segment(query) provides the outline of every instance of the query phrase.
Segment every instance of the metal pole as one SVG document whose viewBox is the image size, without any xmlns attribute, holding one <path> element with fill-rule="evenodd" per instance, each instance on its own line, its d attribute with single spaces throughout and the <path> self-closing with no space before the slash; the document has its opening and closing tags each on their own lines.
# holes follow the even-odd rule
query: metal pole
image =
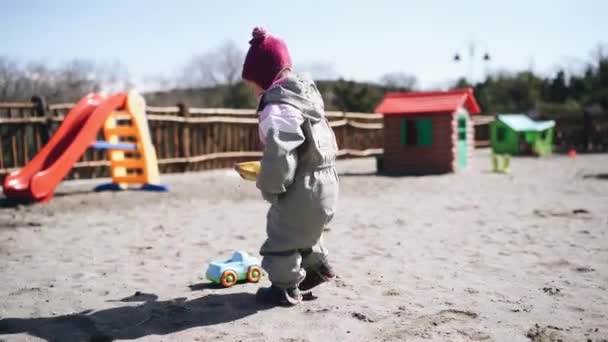
<svg viewBox="0 0 608 342">
<path fill-rule="evenodd" d="M 469 82 L 471 85 L 474 84 L 474 60 L 475 50 L 475 46 L 473 41 L 469 41 L 469 72 L 468 79 L 469 77 Z"/>
</svg>

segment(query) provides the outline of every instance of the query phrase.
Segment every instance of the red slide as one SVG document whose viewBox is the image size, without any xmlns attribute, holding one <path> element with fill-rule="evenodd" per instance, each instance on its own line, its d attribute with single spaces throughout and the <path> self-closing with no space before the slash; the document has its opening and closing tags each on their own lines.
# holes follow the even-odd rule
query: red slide
<svg viewBox="0 0 608 342">
<path fill-rule="evenodd" d="M 126 94 L 120 93 L 104 100 L 103 95 L 95 94 L 90 94 L 81 99 L 68 114 L 59 128 L 50 140 L 30 162 L 20 170 L 12 173 L 5 178 L 3 190 L 7 198 L 15 200 L 45 202 L 52 198 L 55 188 L 68 173 L 74 164 L 79 160 L 86 150 L 96 138 L 98 132 L 108 116 L 117 109 L 124 107 L 126 99 Z"/>
</svg>

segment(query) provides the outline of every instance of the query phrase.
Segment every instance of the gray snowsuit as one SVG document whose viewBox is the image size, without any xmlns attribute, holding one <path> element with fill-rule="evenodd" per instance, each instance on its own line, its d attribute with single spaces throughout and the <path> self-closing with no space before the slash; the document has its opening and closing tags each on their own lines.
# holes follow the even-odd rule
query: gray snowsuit
<svg viewBox="0 0 608 342">
<path fill-rule="evenodd" d="M 304 268 L 315 268 L 325 260 L 327 253 L 322 243 L 322 235 L 323 229 L 333 217 L 338 197 L 338 177 L 335 165 L 337 146 L 335 136 L 325 116 L 322 98 L 313 81 L 306 77 L 292 73 L 278 84 L 268 89 L 261 98 L 258 111 L 263 112 L 266 106 L 282 107 L 297 113 L 299 127 L 283 129 L 281 124 L 270 124 L 268 128 L 257 186 L 262 192 L 263 197 L 272 204 L 267 215 L 267 239 L 259 251 L 263 257 L 262 267 L 266 270 L 273 285 L 282 288 L 296 287 L 305 277 Z"/>
</svg>

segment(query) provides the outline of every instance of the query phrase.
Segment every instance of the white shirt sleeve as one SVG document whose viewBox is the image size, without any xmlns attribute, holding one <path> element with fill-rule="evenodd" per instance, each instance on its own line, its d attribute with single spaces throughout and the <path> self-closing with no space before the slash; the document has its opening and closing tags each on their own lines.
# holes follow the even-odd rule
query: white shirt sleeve
<svg viewBox="0 0 608 342">
<path fill-rule="evenodd" d="M 292 106 L 284 104 L 267 104 L 259 114 L 259 136 L 261 141 L 265 146 L 268 133 L 272 128 L 274 132 L 280 131 L 290 133 L 298 133 L 303 134 L 300 126 L 305 121 L 301 111 Z"/>
</svg>

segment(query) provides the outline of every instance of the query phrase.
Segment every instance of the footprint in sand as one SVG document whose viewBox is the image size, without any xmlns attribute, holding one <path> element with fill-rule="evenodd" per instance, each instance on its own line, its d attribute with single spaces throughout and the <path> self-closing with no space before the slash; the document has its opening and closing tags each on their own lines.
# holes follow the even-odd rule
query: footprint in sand
<svg viewBox="0 0 608 342">
<path fill-rule="evenodd" d="M 474 341 L 481 341 L 490 339 L 490 336 L 486 333 L 482 331 L 473 328 L 467 327 L 468 328 L 457 329 L 458 333 L 467 337 L 471 340 Z"/>
<path fill-rule="evenodd" d="M 398 296 L 402 294 L 397 290 L 395 289 L 391 289 L 384 292 L 383 291 L 383 296 L 390 296 L 388 297 L 394 296 Z"/>
<path fill-rule="evenodd" d="M 560 288 L 554 287 L 543 287 L 542 290 L 545 293 L 552 296 L 561 295 L 562 293 Z"/>
<path fill-rule="evenodd" d="M 379 319 L 370 317 L 369 316 L 358 312 L 354 312 L 350 315 L 352 315 L 352 317 L 360 321 L 364 322 L 373 323 L 377 321 Z"/>
<path fill-rule="evenodd" d="M 586 273 L 593 272 L 596 270 L 588 266 L 578 266 L 580 267 L 576 267 L 574 270 L 579 273 Z"/>
<path fill-rule="evenodd" d="M 564 329 L 558 327 L 550 326 L 541 327 L 536 323 L 535 326 L 529 329 L 526 335 L 532 342 L 539 342 L 562 341 L 566 341 L 565 337 L 561 331 Z"/>
<path fill-rule="evenodd" d="M 471 311 L 455 309 L 446 309 L 433 314 L 420 316 L 402 326 L 389 336 L 384 340 L 406 340 L 408 336 L 434 340 L 441 339 L 438 335 L 442 333 L 440 330 L 444 330 L 443 326 L 451 322 L 458 322 L 462 323 L 473 320 L 478 319 L 478 314 Z M 456 330 L 459 334 L 467 336 L 470 340 L 485 340 L 490 338 L 489 335 L 479 330 L 471 328 L 460 328 Z"/>
</svg>

